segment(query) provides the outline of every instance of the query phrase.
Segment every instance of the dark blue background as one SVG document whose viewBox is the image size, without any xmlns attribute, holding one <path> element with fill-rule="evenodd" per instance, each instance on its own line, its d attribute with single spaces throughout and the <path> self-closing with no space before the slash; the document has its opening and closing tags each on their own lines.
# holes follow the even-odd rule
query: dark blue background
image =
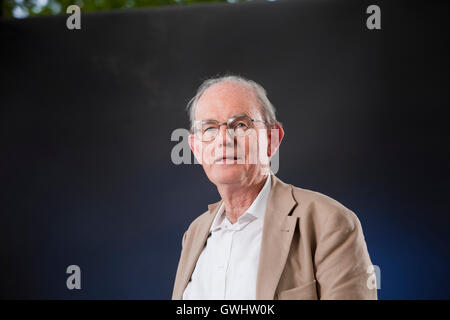
<svg viewBox="0 0 450 320">
<path fill-rule="evenodd" d="M 445 1 L 410 2 L 376 1 L 382 11 L 382 30 L 370 31 L 365 26 L 368 1 L 279 1 L 271 3 L 249 3 L 238 5 L 202 5 L 183 8 L 165 8 L 82 15 L 82 30 L 70 31 L 65 28 L 65 16 L 0 22 L 1 57 L 0 62 L 1 147 L 0 168 L 1 193 L 0 250 L 0 298 L 170 299 L 181 246 L 181 237 L 191 221 L 219 198 L 216 189 L 207 179 L 199 165 L 173 165 L 170 155 L 175 143 L 169 139 L 174 129 L 189 126 L 184 107 L 203 78 L 224 72 L 235 72 L 259 82 L 266 88 L 287 133 L 280 150 L 280 168 L 277 174 L 285 182 L 329 195 L 355 212 L 361 221 L 372 261 L 381 268 L 380 299 L 450 299 L 449 250 L 449 146 L 448 119 L 444 116 L 449 106 L 448 33 L 444 30 L 449 11 Z M 70 291 L 66 288 L 66 266 L 78 264 L 82 271 L 82 289 Z"/>
</svg>

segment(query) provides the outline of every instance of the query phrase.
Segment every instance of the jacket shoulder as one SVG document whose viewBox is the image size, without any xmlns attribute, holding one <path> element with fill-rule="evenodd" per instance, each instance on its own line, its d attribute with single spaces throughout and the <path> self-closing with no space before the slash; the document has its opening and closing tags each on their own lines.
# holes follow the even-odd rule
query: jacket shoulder
<svg viewBox="0 0 450 320">
<path fill-rule="evenodd" d="M 208 218 L 208 215 L 212 213 L 208 212 L 210 211 L 208 210 L 204 212 L 199 216 L 192 221 L 189 226 L 187 230 L 188 231 L 195 229 L 207 218 Z"/>
<path fill-rule="evenodd" d="M 320 299 L 377 299 L 377 290 L 371 290 L 367 287 L 368 267 L 372 265 L 360 222 L 355 213 L 336 200 L 324 194 L 317 192 L 292 186 L 292 193 L 297 203 L 296 210 L 300 220 L 300 232 L 303 236 L 304 243 L 311 248 L 310 255 L 305 259 L 314 261 L 314 276 L 317 281 L 317 292 Z"/>
<path fill-rule="evenodd" d="M 292 187 L 292 193 L 294 198 L 298 204 L 298 208 L 300 217 L 309 220 L 317 221 L 320 225 L 324 225 L 327 222 L 334 222 L 334 224 L 346 225 L 348 228 L 353 229 L 359 225 L 359 220 L 355 213 L 336 200 L 322 193 L 297 187 L 291 185 Z"/>
<path fill-rule="evenodd" d="M 221 201 L 216 202 L 216 203 L 209 205 L 209 209 L 203 213 L 191 222 L 186 232 L 186 234 L 194 232 L 200 227 L 198 226 L 203 226 L 204 223 L 209 221 L 212 217 L 211 216 L 221 203 Z"/>
</svg>

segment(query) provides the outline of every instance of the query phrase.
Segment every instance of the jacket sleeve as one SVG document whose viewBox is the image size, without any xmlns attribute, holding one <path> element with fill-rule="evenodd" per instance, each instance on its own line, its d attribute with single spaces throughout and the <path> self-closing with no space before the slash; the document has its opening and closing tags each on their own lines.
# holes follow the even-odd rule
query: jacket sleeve
<svg viewBox="0 0 450 320">
<path fill-rule="evenodd" d="M 314 258 L 316 269 L 317 290 L 320 299 L 350 299 L 354 300 L 359 299 L 377 299 L 377 289 L 369 285 L 369 281 L 373 278 L 373 274 L 368 270 L 372 264 L 368 252 L 361 225 L 355 214 L 349 210 L 340 209 L 330 214 L 323 227 L 318 240 Z"/>
<path fill-rule="evenodd" d="M 185 231 L 183 236 L 182 239 L 182 249 L 184 246 L 184 244 L 186 240 L 187 235 L 187 231 Z"/>
</svg>

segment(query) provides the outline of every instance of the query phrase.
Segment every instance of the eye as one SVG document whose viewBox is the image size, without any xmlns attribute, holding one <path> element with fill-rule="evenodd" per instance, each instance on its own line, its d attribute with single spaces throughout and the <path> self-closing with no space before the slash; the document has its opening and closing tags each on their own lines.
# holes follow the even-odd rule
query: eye
<svg viewBox="0 0 450 320">
<path fill-rule="evenodd" d="M 249 127 L 245 124 L 246 123 L 240 122 L 236 125 L 236 128 L 241 128 L 242 129 L 243 128 L 244 129 Z"/>
<path fill-rule="evenodd" d="M 211 126 L 203 128 L 203 132 L 211 131 L 215 129 L 215 127 L 214 126 Z"/>
</svg>

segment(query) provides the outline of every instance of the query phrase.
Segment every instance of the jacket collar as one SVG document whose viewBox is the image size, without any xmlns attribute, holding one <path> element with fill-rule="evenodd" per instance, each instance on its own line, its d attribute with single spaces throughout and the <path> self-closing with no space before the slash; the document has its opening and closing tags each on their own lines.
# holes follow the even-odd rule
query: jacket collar
<svg viewBox="0 0 450 320">
<path fill-rule="evenodd" d="M 292 186 L 285 183 L 272 174 L 272 187 L 270 192 L 266 214 L 264 222 L 260 254 L 257 277 L 256 299 L 262 299 L 267 300 L 274 299 L 275 293 L 285 265 L 293 235 L 298 221 L 298 217 L 291 215 L 292 211 L 298 204 L 294 198 L 292 192 Z"/>
</svg>

